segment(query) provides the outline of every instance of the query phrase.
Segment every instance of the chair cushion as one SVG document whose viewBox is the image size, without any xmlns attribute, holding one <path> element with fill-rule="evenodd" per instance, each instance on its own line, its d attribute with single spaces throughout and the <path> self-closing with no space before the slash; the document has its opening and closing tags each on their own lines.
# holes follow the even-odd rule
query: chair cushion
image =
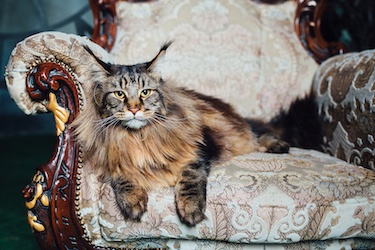
<svg viewBox="0 0 375 250">
<path fill-rule="evenodd" d="M 283 107 L 288 107 L 290 103 L 296 96 L 304 94 L 311 86 L 311 81 L 317 68 L 317 64 L 304 49 L 297 37 L 294 30 L 294 18 L 297 2 L 289 1 L 276 5 L 261 4 L 248 0 L 224 0 L 220 1 L 206 0 L 179 1 L 173 0 L 159 0 L 140 4 L 119 1 L 116 6 L 119 25 L 115 45 L 110 53 L 116 62 L 126 64 L 133 64 L 150 60 L 155 56 L 163 43 L 168 40 L 174 40 L 174 44 L 169 48 L 164 60 L 164 66 L 160 69 L 165 79 L 170 79 L 182 86 L 198 90 L 200 92 L 218 97 L 230 103 L 244 116 L 271 117 Z"/>
<path fill-rule="evenodd" d="M 188 227 L 181 223 L 175 209 L 173 188 L 159 189 L 149 193 L 148 211 L 144 215 L 139 223 L 124 220 L 116 205 L 112 188 L 105 183 L 99 182 L 95 172 L 90 169 L 88 161 L 84 163 L 81 183 L 81 211 L 88 234 L 95 245 L 114 247 L 124 246 L 133 247 L 144 244 L 157 244 L 161 247 L 171 243 L 170 238 L 174 243 L 191 239 L 226 241 L 230 243 L 294 243 L 302 241 L 343 239 L 356 237 L 367 238 L 373 237 L 375 232 L 375 173 L 370 170 L 355 166 L 317 151 L 292 148 L 290 154 L 278 154 L 258 153 L 240 156 L 212 168 L 207 189 L 207 206 L 206 215 L 208 219 L 200 223 L 195 227 Z"/>
</svg>

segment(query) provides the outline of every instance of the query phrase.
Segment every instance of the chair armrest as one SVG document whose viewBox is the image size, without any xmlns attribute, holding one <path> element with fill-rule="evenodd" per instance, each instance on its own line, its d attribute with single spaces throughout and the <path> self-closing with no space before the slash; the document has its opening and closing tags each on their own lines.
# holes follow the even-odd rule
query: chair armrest
<svg viewBox="0 0 375 250">
<path fill-rule="evenodd" d="M 374 84 L 375 78 L 375 50 L 367 50 L 359 53 L 349 53 L 331 58 L 326 61 L 319 67 L 315 76 L 313 87 L 317 95 L 317 100 L 319 113 L 323 120 L 324 125 L 324 150 L 332 155 L 351 163 L 375 170 L 374 164 L 375 156 L 375 101 L 375 88 Z"/>
<path fill-rule="evenodd" d="M 47 112 L 53 112 L 55 117 L 58 136 L 54 152 L 50 159 L 46 164 L 39 166 L 31 184 L 27 186 L 23 191 L 28 211 L 28 219 L 31 227 L 37 237 L 38 243 L 42 249 L 74 249 L 79 244 L 90 250 L 90 244 L 85 235 L 84 223 L 79 211 L 80 178 L 82 163 L 80 148 L 74 137 L 73 128 L 69 125 L 79 113 L 84 106 L 85 100 L 85 92 L 92 87 L 86 72 L 97 65 L 92 57 L 84 49 L 82 45 L 86 45 L 105 61 L 111 61 L 110 57 L 104 49 L 85 38 L 74 35 L 69 35 L 57 32 L 44 32 L 32 36 L 17 44 L 10 57 L 6 71 L 6 81 L 9 93 L 20 109 L 29 115 Z"/>
<path fill-rule="evenodd" d="M 8 90 L 11 97 L 22 111 L 28 115 L 49 112 L 45 104 L 46 93 L 59 91 L 58 83 L 63 79 L 58 79 L 56 72 L 51 79 L 45 79 L 45 75 L 37 74 L 40 64 L 50 63 L 55 65 L 61 69 L 67 70 L 71 79 L 77 82 L 76 86 L 80 93 L 84 96 L 84 90 L 89 85 L 86 72 L 96 65 L 94 60 L 84 49 L 82 45 L 87 45 L 104 60 L 111 62 L 112 60 L 109 54 L 99 46 L 85 37 L 57 32 L 42 32 L 27 38 L 19 43 L 12 52 L 7 67 L 5 76 Z M 38 77 L 38 81 L 29 82 L 30 78 L 34 74 Z M 42 66 L 43 70 L 47 70 L 45 66 Z"/>
</svg>

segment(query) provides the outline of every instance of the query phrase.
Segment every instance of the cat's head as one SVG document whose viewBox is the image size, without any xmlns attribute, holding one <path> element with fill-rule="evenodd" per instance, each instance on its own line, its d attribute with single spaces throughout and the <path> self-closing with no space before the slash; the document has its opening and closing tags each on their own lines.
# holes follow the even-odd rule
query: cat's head
<svg viewBox="0 0 375 250">
<path fill-rule="evenodd" d="M 162 116 L 166 112 L 165 101 L 165 94 L 163 88 L 164 83 L 159 73 L 155 69 L 160 62 L 171 42 L 167 42 L 161 49 L 155 58 L 148 62 L 129 66 L 106 63 L 96 57 L 92 51 L 87 47 L 84 48 L 94 57 L 102 70 L 93 72 L 95 81 L 95 86 L 93 92 L 93 96 L 96 107 L 102 119 L 108 119 L 108 124 L 116 122 L 127 128 L 134 129 L 139 129 L 156 122 L 157 116 Z"/>
</svg>

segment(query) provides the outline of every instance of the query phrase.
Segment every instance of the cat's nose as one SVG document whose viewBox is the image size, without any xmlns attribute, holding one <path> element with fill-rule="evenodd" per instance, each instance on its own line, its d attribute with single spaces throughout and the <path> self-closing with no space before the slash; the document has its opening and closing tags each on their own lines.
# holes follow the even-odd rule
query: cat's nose
<svg viewBox="0 0 375 250">
<path fill-rule="evenodd" d="M 140 109 L 136 106 L 128 109 L 130 110 L 128 111 L 131 111 L 133 114 L 134 116 Z"/>
</svg>

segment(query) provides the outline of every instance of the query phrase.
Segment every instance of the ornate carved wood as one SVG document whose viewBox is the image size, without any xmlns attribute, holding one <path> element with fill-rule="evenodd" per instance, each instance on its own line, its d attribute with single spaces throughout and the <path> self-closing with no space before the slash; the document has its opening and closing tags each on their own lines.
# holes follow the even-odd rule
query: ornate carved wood
<svg viewBox="0 0 375 250">
<path fill-rule="evenodd" d="M 320 63 L 326 59 L 334 55 L 341 54 L 347 52 L 347 48 L 343 43 L 339 42 L 327 42 L 322 35 L 321 30 L 322 20 L 323 14 L 329 5 L 328 0 L 298 0 L 298 5 L 295 20 L 295 29 L 298 37 L 302 44 L 305 48 L 318 63 Z"/>
<path fill-rule="evenodd" d="M 28 218 L 31 226 L 36 236 L 41 249 L 93 249 L 88 240 L 85 240 L 85 231 L 82 227 L 83 222 L 79 212 L 79 192 L 80 167 L 81 158 L 79 148 L 74 138 L 73 130 L 69 125 L 79 113 L 80 109 L 81 101 L 79 89 L 76 85 L 74 78 L 69 72 L 69 67 L 58 62 L 41 62 L 31 70 L 27 77 L 26 82 L 27 90 L 30 96 L 33 100 L 43 102 L 55 115 L 56 119 L 66 118 L 60 133 L 58 137 L 53 155 L 47 163 L 38 167 L 37 172 L 32 183 L 23 190 L 24 195 L 28 209 Z M 55 112 L 62 115 L 58 118 Z"/>
<path fill-rule="evenodd" d="M 116 11 L 115 7 L 117 0 L 90 0 L 90 5 L 92 10 L 94 21 L 94 27 L 91 39 L 102 47 L 110 51 L 114 45 L 117 29 L 117 20 Z"/>
</svg>

